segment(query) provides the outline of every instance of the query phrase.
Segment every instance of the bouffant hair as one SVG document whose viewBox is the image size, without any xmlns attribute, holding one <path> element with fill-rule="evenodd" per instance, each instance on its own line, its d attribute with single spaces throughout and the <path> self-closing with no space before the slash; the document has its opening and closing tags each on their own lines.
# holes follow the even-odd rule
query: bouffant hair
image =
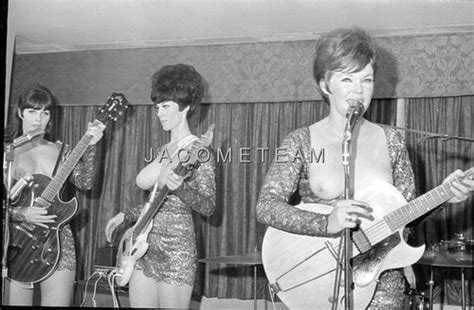
<svg viewBox="0 0 474 310">
<path fill-rule="evenodd" d="M 168 65 L 163 67 L 152 75 L 151 100 L 156 104 L 165 101 L 173 101 L 178 104 L 181 111 L 189 106 L 189 110 L 187 115 L 188 119 L 192 114 L 197 106 L 202 100 L 204 93 L 204 84 L 201 76 L 193 66 L 184 64 L 178 64 L 174 65 Z"/>
</svg>

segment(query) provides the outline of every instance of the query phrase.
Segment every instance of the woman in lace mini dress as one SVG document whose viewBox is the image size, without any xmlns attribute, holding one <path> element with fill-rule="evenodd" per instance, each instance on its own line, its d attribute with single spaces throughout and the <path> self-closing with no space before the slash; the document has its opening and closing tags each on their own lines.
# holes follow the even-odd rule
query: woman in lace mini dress
<svg viewBox="0 0 474 310">
<path fill-rule="evenodd" d="M 51 126 L 51 117 L 57 101 L 48 88 L 40 85 L 32 85 L 20 95 L 13 119 L 6 133 L 5 141 L 11 142 L 21 135 L 39 129 L 44 129 L 47 135 Z M 57 268 L 52 275 L 40 282 L 42 306 L 70 306 L 72 300 L 76 268 L 75 246 L 73 236 L 70 228 L 68 224 L 61 230 L 61 254 Z M 22 145 L 15 149 L 12 175 L 14 180 L 34 174 L 40 174 L 52 178 L 56 167 L 64 160 L 65 154 L 61 154 L 61 143 L 48 141 L 45 137 L 40 137 Z M 93 136 L 88 148 L 70 176 L 69 181 L 81 190 L 88 190 L 92 187 L 96 170 L 95 159 L 96 149 L 95 144 L 101 139 L 105 126 L 89 124 L 87 133 Z M 56 215 L 48 215 L 45 209 L 33 206 L 17 206 L 10 209 L 11 221 L 24 222 L 45 227 L 47 223 L 54 222 Z M 10 284 L 9 305 L 29 306 L 33 305 L 33 285 L 28 283 L 22 283 L 12 280 Z"/>
<path fill-rule="evenodd" d="M 371 38 L 362 30 L 358 28 L 332 30 L 317 42 L 313 71 L 318 90 L 330 108 L 329 115 L 308 127 L 298 129 L 288 135 L 282 143 L 281 148 L 285 149 L 290 157 L 283 162 L 273 162 L 266 176 L 257 205 L 257 217 L 260 222 L 291 233 L 327 237 L 337 236 L 345 228 L 355 228 L 361 217 L 371 220 L 371 206 L 362 201 L 344 199 L 344 174 L 341 153 L 343 134 L 347 119 L 346 115 L 350 106 L 358 102 L 362 103 L 364 112 L 368 107 L 373 96 L 376 65 L 376 53 Z M 354 163 L 352 192 L 357 192 L 363 185 L 374 181 L 391 183 L 408 201 L 414 198 L 415 190 L 413 172 L 404 140 L 401 134 L 393 129 L 377 125 L 362 118 L 356 123 L 353 133 L 352 145 L 356 152 Z M 369 308 L 403 308 L 406 280 L 402 269 L 385 270 L 381 275 Z M 332 211 L 328 214 L 315 213 L 299 209 L 288 204 L 289 196 L 298 189 L 303 203 L 317 203 L 332 206 Z M 473 182 L 466 184 L 454 182 L 451 188 L 456 195 L 450 202 L 457 202 L 465 199 L 474 186 Z M 325 162 L 308 161 L 304 162 L 292 157 L 301 152 L 306 159 L 311 158 L 311 149 L 316 150 L 324 149 Z M 454 180 L 454 176 L 463 176 L 459 169 L 448 176 L 447 180 Z"/>
<path fill-rule="evenodd" d="M 132 307 L 149 308 L 187 308 L 190 302 L 197 264 L 197 254 L 194 227 L 192 216 L 193 211 L 205 216 L 211 216 L 215 207 L 215 163 L 213 157 L 201 163 L 198 168 L 184 178 L 174 173 L 168 163 L 168 157 L 175 163 L 179 162 L 179 150 L 189 148 L 197 138 L 190 131 L 188 119 L 202 99 L 204 88 L 201 76 L 192 66 L 181 64 L 163 67 L 153 75 L 151 97 L 155 105 L 157 115 L 164 131 L 170 131 L 170 141 L 159 149 L 157 157 L 147 166 L 140 171 L 136 179 L 137 185 L 144 190 L 151 190 L 157 181 L 160 189 L 166 184 L 170 191 L 162 207 L 153 219 L 153 227 L 148 237 L 149 248 L 145 255 L 137 261 L 129 285 L 130 302 Z M 138 218 L 142 205 L 119 214 L 110 220 L 106 228 L 106 237 L 110 241 L 113 232 L 122 221 L 131 222 Z"/>
</svg>

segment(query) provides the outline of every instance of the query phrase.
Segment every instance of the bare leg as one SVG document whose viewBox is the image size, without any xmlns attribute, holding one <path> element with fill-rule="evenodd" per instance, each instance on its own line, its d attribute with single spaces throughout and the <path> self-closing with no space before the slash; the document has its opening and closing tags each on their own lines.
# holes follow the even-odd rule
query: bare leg
<svg viewBox="0 0 474 310">
<path fill-rule="evenodd" d="M 182 286 L 167 284 L 163 282 L 159 282 L 158 285 L 159 289 L 158 294 L 160 302 L 160 307 L 165 308 L 173 308 L 188 309 L 190 303 L 192 292 L 192 286 L 186 285 L 182 285 Z"/>
<path fill-rule="evenodd" d="M 13 280 L 9 280 L 9 305 L 18 306 L 33 306 L 33 296 L 34 290 L 32 285 L 30 286 Z"/>
<path fill-rule="evenodd" d="M 74 287 L 75 272 L 67 269 L 63 269 L 55 272 L 48 278 L 41 283 L 41 306 L 70 306 L 72 299 Z"/>
<path fill-rule="evenodd" d="M 141 270 L 135 269 L 132 274 L 129 285 L 129 291 L 130 303 L 131 307 L 136 308 L 158 308 L 159 306 L 158 287 L 158 283 L 151 278 L 147 277 L 143 274 Z"/>
<path fill-rule="evenodd" d="M 137 270 L 135 269 L 130 280 L 129 287 L 130 301 L 131 307 L 146 308 L 175 308 L 188 309 L 190 303 L 192 292 L 192 286 L 186 285 L 180 286 L 167 284 L 163 282 L 157 282 L 153 279 L 145 276 L 141 270 Z"/>
</svg>

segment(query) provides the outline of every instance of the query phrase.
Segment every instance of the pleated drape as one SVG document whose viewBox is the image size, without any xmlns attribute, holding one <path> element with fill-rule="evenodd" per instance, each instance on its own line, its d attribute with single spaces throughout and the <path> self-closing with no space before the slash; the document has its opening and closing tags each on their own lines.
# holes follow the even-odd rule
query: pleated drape
<svg viewBox="0 0 474 310">
<path fill-rule="evenodd" d="M 422 135 L 412 134 L 406 136 L 414 169 L 418 194 L 422 194 L 441 184 L 444 179 L 448 174 L 457 169 L 466 170 L 474 166 L 474 147 L 472 142 L 454 139 L 448 140 L 437 138 L 427 138 Z M 474 96 L 412 99 L 407 100 L 406 113 L 407 128 L 454 136 L 474 138 L 474 129 L 472 122 L 474 115 Z M 418 221 L 415 227 L 416 231 L 415 244 L 425 243 L 429 248 L 442 240 L 453 240 L 456 234 L 463 233 L 468 240 L 473 240 L 473 199 L 472 195 L 465 202 L 454 204 L 447 203 Z M 435 301 L 450 304 L 461 304 L 461 285 L 459 268 L 434 268 L 435 274 Z M 429 280 L 429 270 L 427 266 L 417 266 L 418 280 L 420 287 L 425 287 Z M 474 283 L 472 279 L 472 271 L 468 268 L 466 272 L 466 284 L 468 304 L 474 300 L 472 287 Z"/>
<path fill-rule="evenodd" d="M 217 156 L 216 171 L 216 183 L 217 189 L 216 210 L 210 218 L 195 216 L 196 232 L 199 258 L 232 255 L 242 255 L 260 249 L 266 227 L 256 222 L 255 206 L 263 179 L 277 147 L 286 135 L 297 128 L 310 125 L 328 114 L 328 106 L 322 101 L 294 102 L 205 104 L 200 107 L 190 121 L 193 133 L 202 134 L 212 122 L 216 125 L 214 139 L 211 146 Z M 98 175 L 92 192 L 77 193 L 81 211 L 72 223 L 75 232 L 78 254 L 78 279 L 86 279 L 92 273 L 97 248 L 105 246 L 104 228 L 109 218 L 130 206 L 143 202 L 147 195 L 135 185 L 135 178 L 140 169 L 144 167 L 152 151 L 169 140 L 168 134 L 162 131 L 151 105 L 134 105 L 129 108 L 124 118 L 108 126 L 101 143 L 98 161 Z M 228 266 L 199 263 L 194 292 L 198 296 L 249 299 L 253 298 L 253 268 L 241 266 Z M 88 121 L 92 120 L 96 107 L 87 106 L 75 107 L 62 106 L 58 112 L 59 121 L 55 125 L 55 137 L 74 145 L 84 133 Z M 374 100 L 365 117 L 372 121 L 395 125 L 396 99 L 384 100 Z M 264 298 L 267 284 L 263 269 L 258 266 L 257 297 Z"/>
</svg>

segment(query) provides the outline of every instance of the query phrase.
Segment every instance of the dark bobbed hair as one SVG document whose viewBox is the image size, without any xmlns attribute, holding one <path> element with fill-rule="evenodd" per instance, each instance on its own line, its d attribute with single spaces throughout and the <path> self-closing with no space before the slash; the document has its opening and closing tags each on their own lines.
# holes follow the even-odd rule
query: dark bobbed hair
<svg viewBox="0 0 474 310">
<path fill-rule="evenodd" d="M 201 76 L 193 66 L 184 64 L 177 64 L 164 66 L 152 75 L 151 100 L 156 104 L 165 101 L 175 101 L 179 106 L 180 111 L 189 106 L 189 109 L 187 115 L 188 119 L 192 115 L 196 107 L 201 101 L 204 95 L 204 84 Z"/>
<path fill-rule="evenodd" d="M 324 80 L 327 87 L 329 80 L 334 72 L 357 72 L 361 70 L 371 63 L 375 73 L 377 65 L 376 62 L 376 51 L 375 46 L 371 38 L 363 29 L 356 27 L 350 28 L 341 28 L 333 30 L 320 38 L 317 42 L 316 46 L 315 59 L 313 65 L 313 75 L 317 85 L 317 88 L 324 100 L 329 104 L 329 99 L 320 86 L 320 82 Z M 331 91 L 326 88 L 327 93 Z"/>
<path fill-rule="evenodd" d="M 53 112 L 57 104 L 57 99 L 47 87 L 38 84 L 31 85 L 21 93 L 18 99 L 17 104 L 10 115 L 11 117 L 11 123 L 7 126 L 4 137 L 5 142 L 10 142 L 24 133 L 22 127 L 22 121 L 19 117 L 18 113 L 22 114 L 25 109 L 33 109 L 40 110 L 42 109 Z M 48 135 L 51 128 L 51 119 L 45 130 Z"/>
</svg>

